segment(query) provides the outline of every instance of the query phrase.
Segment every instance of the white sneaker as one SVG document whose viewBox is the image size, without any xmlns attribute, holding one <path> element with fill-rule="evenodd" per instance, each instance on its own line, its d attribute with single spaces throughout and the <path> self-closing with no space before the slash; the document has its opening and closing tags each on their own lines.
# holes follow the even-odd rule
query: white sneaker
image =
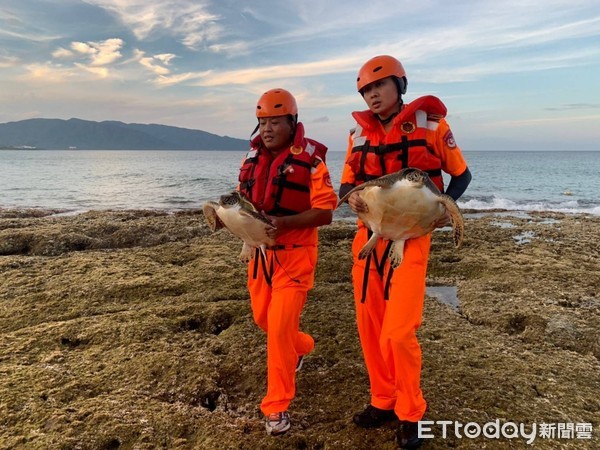
<svg viewBox="0 0 600 450">
<path fill-rule="evenodd" d="M 291 423 L 288 411 L 272 413 L 266 417 L 265 426 L 268 435 L 275 436 L 283 434 L 289 430 L 291 426 Z"/>
</svg>

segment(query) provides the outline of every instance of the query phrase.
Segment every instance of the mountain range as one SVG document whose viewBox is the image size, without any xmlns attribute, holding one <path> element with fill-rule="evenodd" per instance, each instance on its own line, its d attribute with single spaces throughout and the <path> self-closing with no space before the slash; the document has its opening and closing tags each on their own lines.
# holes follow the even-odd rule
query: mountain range
<svg viewBox="0 0 600 450">
<path fill-rule="evenodd" d="M 74 118 L 66 120 L 38 118 L 0 124 L 0 148 L 45 149 L 111 150 L 246 150 L 249 145 L 248 140 L 216 135 L 205 131 L 155 124 L 128 124 L 117 121 L 90 121 Z"/>
</svg>

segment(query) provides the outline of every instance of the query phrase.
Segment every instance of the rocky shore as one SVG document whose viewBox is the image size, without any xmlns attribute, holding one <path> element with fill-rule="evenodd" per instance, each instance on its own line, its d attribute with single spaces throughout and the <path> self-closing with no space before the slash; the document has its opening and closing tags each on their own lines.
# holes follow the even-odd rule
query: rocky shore
<svg viewBox="0 0 600 450">
<path fill-rule="evenodd" d="M 368 384 L 354 321 L 350 247 L 355 224 L 340 220 L 322 230 L 317 279 L 302 317 L 302 327 L 315 337 L 317 345 L 297 376 L 297 394 L 290 411 L 294 428 L 278 439 L 266 436 L 258 405 L 266 385 L 265 337 L 252 321 L 245 283 L 245 268 L 237 259 L 241 244 L 224 230 L 211 235 L 198 210 L 171 214 L 149 211 L 102 211 L 69 216 L 52 211 L 0 211 L 0 449 L 395 449 L 393 425 L 377 430 L 360 430 L 352 424 L 352 415 L 369 403 Z M 483 424 L 491 422 L 524 424 L 528 433 L 537 425 L 534 449 L 600 449 L 600 217 L 539 213 L 519 214 L 499 212 L 465 214 L 465 243 L 460 250 L 453 249 L 448 231 L 434 232 L 427 286 L 448 288 L 428 291 L 456 293 L 457 308 L 440 301 L 433 294 L 426 298 L 423 324 L 419 332 L 423 353 L 423 388 L 429 407 L 425 420 Z M 441 427 L 434 423 L 424 449 L 530 448 L 523 436 L 460 438 L 451 429 L 444 439 Z M 540 429 L 553 430 L 553 435 L 542 436 Z"/>
</svg>

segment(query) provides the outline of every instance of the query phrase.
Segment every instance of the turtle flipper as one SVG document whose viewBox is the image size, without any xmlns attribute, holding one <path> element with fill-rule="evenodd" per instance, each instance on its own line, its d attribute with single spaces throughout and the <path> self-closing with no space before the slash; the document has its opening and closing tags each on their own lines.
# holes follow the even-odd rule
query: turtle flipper
<svg viewBox="0 0 600 450">
<path fill-rule="evenodd" d="M 203 204 L 203 213 L 206 221 L 208 225 L 212 232 L 214 232 L 224 227 L 224 225 L 217 215 L 216 210 L 219 206 L 217 203 L 209 201 Z"/>
<path fill-rule="evenodd" d="M 352 194 L 365 188 L 366 186 L 366 182 L 362 184 L 354 187 L 339 200 L 337 205 L 336 208 L 339 208 L 343 203 L 347 201 L 351 194 Z"/>
<path fill-rule="evenodd" d="M 445 194 L 440 195 L 440 201 L 446 209 L 451 217 L 453 232 L 453 239 L 455 248 L 459 248 L 463 242 L 464 234 L 464 223 L 462 215 L 459 208 L 453 198 Z"/>
<path fill-rule="evenodd" d="M 385 189 L 390 187 L 409 172 L 417 171 L 420 173 L 422 172 L 417 169 L 411 168 L 407 168 L 400 171 L 388 174 L 365 182 L 357 186 L 356 186 L 340 199 L 337 205 L 337 208 L 348 199 L 352 193 L 362 190 L 368 187 L 377 186 Z"/>
<path fill-rule="evenodd" d="M 372 236 L 362 248 L 359 253 L 358 258 L 362 260 L 366 258 L 374 249 L 377 243 L 378 238 L 379 236 L 377 233 L 373 232 Z"/>
<path fill-rule="evenodd" d="M 251 246 L 244 242 L 242 248 L 239 258 L 241 261 L 247 263 L 251 261 L 254 255 L 253 249 Z"/>
<path fill-rule="evenodd" d="M 239 213 L 240 213 L 240 215 L 246 216 L 260 221 L 264 223 L 269 227 L 274 229 L 275 228 L 273 224 L 269 218 L 260 213 L 256 211 L 251 210 L 247 210 L 241 209 Z"/>
<path fill-rule="evenodd" d="M 405 240 L 396 240 L 391 246 L 389 255 L 390 259 L 390 263 L 393 268 L 397 269 L 400 265 L 402 263 L 404 250 Z"/>
</svg>

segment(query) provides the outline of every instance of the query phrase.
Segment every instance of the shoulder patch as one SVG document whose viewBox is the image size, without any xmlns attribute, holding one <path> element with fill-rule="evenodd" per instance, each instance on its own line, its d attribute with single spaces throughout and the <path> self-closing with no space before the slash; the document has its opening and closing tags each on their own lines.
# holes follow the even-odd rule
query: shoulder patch
<svg viewBox="0 0 600 450">
<path fill-rule="evenodd" d="M 448 148 L 454 148 L 456 147 L 456 143 L 454 139 L 453 134 L 451 130 L 448 130 L 445 134 L 443 138 L 443 140 Z"/>
</svg>

